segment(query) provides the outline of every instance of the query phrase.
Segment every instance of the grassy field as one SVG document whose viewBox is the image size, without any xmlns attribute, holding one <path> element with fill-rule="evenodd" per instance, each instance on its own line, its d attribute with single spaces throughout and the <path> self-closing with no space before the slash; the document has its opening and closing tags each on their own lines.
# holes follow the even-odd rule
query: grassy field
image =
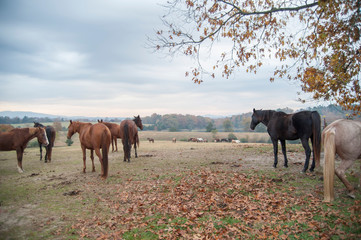
<svg viewBox="0 0 361 240">
<path fill-rule="evenodd" d="M 297 144 L 288 145 L 289 168 L 283 168 L 283 159 L 281 155 L 278 169 L 273 168 L 273 152 L 271 144 L 192 143 L 178 140 L 193 137 L 201 137 L 211 139 L 211 133 L 198 133 L 140 132 L 140 147 L 138 151 L 139 158 L 135 158 L 133 149 L 131 163 L 123 163 L 122 144 L 118 144 L 119 152 L 109 153 L 109 177 L 105 180 L 99 179 L 100 167 L 99 160 L 95 158 L 96 172 L 91 172 L 90 158 L 87 159 L 87 173 L 82 174 L 82 156 L 77 135 L 73 136 L 74 144 L 70 147 L 65 144 L 65 132 L 58 134 L 51 163 L 39 162 L 39 148 L 26 148 L 23 164 L 26 173 L 18 174 L 16 167 L 16 152 L 0 152 L 0 239 L 203 239 L 207 238 L 238 239 L 361 239 L 361 196 L 359 190 L 355 199 L 347 198 L 344 186 L 336 179 L 336 201 L 330 204 L 323 203 L 323 192 L 322 173 L 319 168 L 315 173 L 300 174 L 304 160 L 303 148 Z M 356 185 L 356 170 L 361 169 L 358 162 L 349 173 L 349 179 Z M 248 138 L 261 138 L 266 136 L 248 133 Z M 148 143 L 147 137 L 155 138 L 155 143 Z M 177 138 L 177 143 L 170 142 L 173 137 Z M 247 137 L 239 134 L 238 138 Z"/>
</svg>

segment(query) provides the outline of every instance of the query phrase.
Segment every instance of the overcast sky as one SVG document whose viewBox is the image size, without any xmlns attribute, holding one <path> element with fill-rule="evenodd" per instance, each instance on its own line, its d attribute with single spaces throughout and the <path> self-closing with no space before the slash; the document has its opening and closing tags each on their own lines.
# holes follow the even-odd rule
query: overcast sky
<svg viewBox="0 0 361 240">
<path fill-rule="evenodd" d="M 203 115 L 230 115 L 248 112 L 254 108 L 273 109 L 287 107 L 298 109 L 316 105 L 315 101 L 303 104 L 297 101 L 300 89 L 297 84 L 280 79 L 272 83 L 268 80 L 273 72 L 272 66 L 262 67 L 257 75 L 247 74 L 241 70 L 229 79 L 218 78 L 210 79 L 199 85 L 192 83 L 190 78 L 185 77 L 185 72 L 190 70 L 195 62 L 191 59 L 180 56 L 169 58 L 153 52 L 145 47 L 147 43 L 147 36 L 152 36 L 162 25 L 160 17 L 165 13 L 160 5 L 167 0 L 137 0 L 131 1 L 109 0 L 64 0 L 60 1 L 50 0 L 0 0 L 0 111 L 30 111 L 58 115 L 99 117 L 130 117 L 134 115 L 148 116 L 154 113 L 162 114 L 173 113 Z"/>
</svg>

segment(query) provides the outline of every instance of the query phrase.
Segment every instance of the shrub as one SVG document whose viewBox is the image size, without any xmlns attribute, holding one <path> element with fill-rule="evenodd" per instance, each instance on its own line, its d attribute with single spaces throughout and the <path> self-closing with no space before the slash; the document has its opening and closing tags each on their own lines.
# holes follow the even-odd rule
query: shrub
<svg viewBox="0 0 361 240">
<path fill-rule="evenodd" d="M 237 140 L 237 137 L 233 134 L 235 133 L 229 133 L 228 138 L 229 139 L 233 140 Z"/>
<path fill-rule="evenodd" d="M 73 144 L 73 140 L 69 139 L 68 139 L 64 142 L 68 145 L 66 146 L 71 146 Z"/>
</svg>

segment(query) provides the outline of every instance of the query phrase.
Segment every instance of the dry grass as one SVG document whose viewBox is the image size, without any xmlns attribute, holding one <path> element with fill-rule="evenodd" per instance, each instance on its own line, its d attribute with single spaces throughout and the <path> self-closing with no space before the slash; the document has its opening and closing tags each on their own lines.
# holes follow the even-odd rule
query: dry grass
<svg viewBox="0 0 361 240">
<path fill-rule="evenodd" d="M 118 144 L 119 152 L 109 154 L 109 178 L 103 182 L 99 177 L 100 167 L 99 160 L 95 159 L 96 173 L 89 172 L 92 168 L 88 157 L 87 162 L 87 174 L 82 174 L 82 156 L 77 135 L 73 136 L 74 143 L 71 147 L 65 146 L 65 132 L 58 135 L 53 153 L 53 161 L 49 165 L 39 161 L 39 148 L 28 148 L 25 153 L 23 163 L 25 173 L 21 174 L 17 173 L 15 152 L 0 152 L 0 236 L 6 236 L 5 239 L 21 238 L 28 239 L 65 239 L 86 237 L 85 233 L 91 234 L 91 238 L 101 237 L 105 230 L 97 229 L 96 221 L 104 221 L 111 219 L 119 212 L 129 210 L 137 200 L 130 202 L 125 201 L 119 206 L 114 206 L 110 203 L 125 194 L 142 193 L 142 188 L 151 188 L 152 184 L 168 189 L 173 187 L 181 179 L 187 178 L 188 174 L 206 171 L 215 175 L 220 174 L 220 178 L 234 174 L 243 174 L 262 179 L 269 178 L 277 184 L 277 189 L 267 189 L 275 192 L 284 191 L 292 187 L 291 196 L 306 196 L 311 194 L 314 201 L 322 202 L 322 183 L 320 170 L 314 174 L 303 175 L 299 173 L 302 167 L 304 159 L 303 148 L 299 145 L 288 145 L 290 163 L 288 169 L 281 168 L 284 157 L 280 156 L 279 168 L 272 169 L 273 157 L 272 146 L 268 144 L 195 143 L 179 141 L 173 144 L 170 140 L 174 137 L 178 139 L 193 137 L 211 138 L 210 133 L 196 133 L 140 132 L 140 147 L 138 151 L 139 158 L 135 159 L 133 149 L 131 163 L 123 163 L 122 143 Z M 338 182 L 336 186 L 336 196 L 338 200 L 335 205 L 324 205 L 338 208 L 336 204 L 341 204 L 346 208 L 353 207 L 356 202 L 344 197 L 344 187 Z M 119 223 L 114 231 L 118 230 L 124 233 L 123 238 L 129 235 L 129 239 L 146 238 L 143 234 L 129 231 Z M 80 229 L 90 222 L 95 223 L 90 230 Z M 156 139 L 154 144 L 147 141 L 148 136 Z M 355 200 L 360 202 L 360 193 Z"/>
</svg>

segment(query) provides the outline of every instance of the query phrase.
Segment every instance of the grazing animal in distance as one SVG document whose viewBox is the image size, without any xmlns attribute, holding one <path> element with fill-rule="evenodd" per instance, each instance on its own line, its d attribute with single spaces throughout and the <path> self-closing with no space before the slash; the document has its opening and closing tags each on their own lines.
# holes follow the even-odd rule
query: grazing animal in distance
<svg viewBox="0 0 361 240">
<path fill-rule="evenodd" d="M 143 129 L 142 121 L 139 115 L 135 116 L 133 120 L 123 120 L 120 124 L 120 133 L 123 145 L 124 155 L 124 161 L 128 160 L 128 162 L 130 162 L 131 152 L 131 148 L 132 144 L 134 144 L 135 154 L 135 158 L 137 158 L 137 144 L 139 148 L 138 126 L 142 131 Z"/>
<path fill-rule="evenodd" d="M 154 143 L 154 139 L 152 138 L 148 138 L 146 139 L 150 142 L 148 143 Z"/>
<path fill-rule="evenodd" d="M 107 126 L 109 129 L 111 133 L 111 138 L 112 138 L 111 142 L 112 146 L 112 152 L 116 152 L 118 151 L 117 142 L 117 138 L 120 138 L 120 128 L 119 124 L 107 122 L 105 122 L 102 120 L 98 120 L 98 123 L 101 123 Z M 114 146 L 115 144 L 115 148 L 114 150 Z"/>
<path fill-rule="evenodd" d="M 91 151 L 92 171 L 95 172 L 94 159 L 94 150 L 98 157 L 101 164 L 101 178 L 106 179 L 108 175 L 108 154 L 111 141 L 111 134 L 109 128 L 103 124 L 99 123 L 94 124 L 75 121 L 70 120 L 70 123 L 68 127 L 68 131 L 67 138 L 70 139 L 75 133 L 79 133 L 79 138 L 83 155 L 83 173 L 87 172 L 86 171 L 86 149 L 89 149 Z M 102 152 L 99 150 L 102 149 Z"/>
<path fill-rule="evenodd" d="M 352 166 L 357 159 L 361 159 L 361 122 L 352 120 L 342 119 L 341 120 L 337 120 L 328 125 L 322 132 L 322 141 L 324 148 L 324 199 L 326 203 L 334 200 L 334 175 L 336 174 L 348 190 L 348 196 L 355 199 L 355 189 L 347 179 L 345 174 L 346 170 Z M 341 162 L 335 170 L 335 155 L 337 154 L 341 158 Z M 359 182 L 359 187 L 361 184 L 361 176 Z"/>
<path fill-rule="evenodd" d="M 40 127 L 45 128 L 49 144 L 45 147 L 46 151 L 45 157 L 44 160 L 45 163 L 49 162 L 49 163 L 51 162 L 52 154 L 52 149 L 53 149 L 56 136 L 56 132 L 54 127 L 52 126 L 45 126 L 38 122 L 34 122 L 34 127 Z M 40 161 L 42 161 L 42 146 L 43 144 L 39 141 L 38 140 L 40 151 Z"/>
<path fill-rule="evenodd" d="M 176 138 L 173 138 L 172 141 L 174 143 L 176 143 Z"/>
<path fill-rule="evenodd" d="M 308 141 L 311 139 L 312 145 L 313 159 L 310 171 L 313 171 L 315 167 L 318 167 L 320 163 L 321 139 L 321 119 L 319 113 L 315 111 L 303 111 L 292 114 L 288 114 L 271 110 L 257 110 L 253 109 L 252 119 L 251 122 L 250 127 L 253 131 L 259 123 L 263 123 L 266 126 L 272 142 L 274 151 L 274 167 L 277 167 L 278 160 L 277 156 L 278 152 L 278 140 L 280 140 L 284 157 L 284 167 L 288 167 L 288 160 L 286 154 L 286 140 L 293 140 L 300 139 L 305 152 L 306 158 L 302 172 L 306 172 L 309 166 L 309 162 L 311 151 Z"/>
<path fill-rule="evenodd" d="M 22 162 L 24 150 L 30 140 L 36 137 L 40 143 L 46 146 L 49 144 L 45 129 L 40 127 L 34 128 L 19 128 L 13 129 L 7 132 L 0 133 L 0 151 L 7 151 L 16 150 L 17 156 L 17 162 L 18 162 L 17 166 L 19 174 L 25 172 L 22 166 Z"/>
</svg>

